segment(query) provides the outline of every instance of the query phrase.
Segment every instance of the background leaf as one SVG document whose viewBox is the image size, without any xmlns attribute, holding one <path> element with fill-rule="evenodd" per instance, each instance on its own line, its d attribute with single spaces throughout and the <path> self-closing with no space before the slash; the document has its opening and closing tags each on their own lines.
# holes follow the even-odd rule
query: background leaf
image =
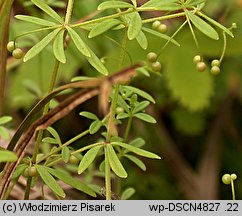
<svg viewBox="0 0 242 216">
<path fill-rule="evenodd" d="M 112 1 L 104 1 L 106 2 L 102 2 L 98 7 L 98 10 L 114 9 L 117 8 L 129 8 L 131 7 L 132 9 L 133 5 L 126 2 L 119 1 L 115 1 L 115 3 Z"/>
<path fill-rule="evenodd" d="M 98 153 L 101 147 L 102 146 L 97 146 L 95 147 L 94 147 L 87 151 L 87 152 L 83 157 L 79 165 L 78 170 L 78 174 L 80 174 L 84 172 L 90 165 L 94 160 Z"/>
<path fill-rule="evenodd" d="M 132 195 L 133 197 L 134 192 L 135 194 L 135 189 L 133 188 L 128 188 L 124 190 L 121 196 L 121 200 L 128 200 Z"/>
<path fill-rule="evenodd" d="M 10 116 L 3 116 L 1 117 L 0 118 L 0 125 L 6 124 L 7 123 L 11 121 L 12 119 L 12 117 Z"/>
<path fill-rule="evenodd" d="M 13 162 L 17 160 L 17 156 L 12 152 L 7 150 L 0 150 L 0 162 Z"/>
<path fill-rule="evenodd" d="M 121 163 L 113 148 L 111 144 L 108 144 L 106 145 L 107 149 L 107 154 L 108 158 L 111 168 L 115 174 L 121 178 L 127 178 L 127 173 Z"/>
<path fill-rule="evenodd" d="M 19 20 L 35 24 L 43 26 L 50 26 L 59 25 L 56 23 L 52 22 L 45 19 L 38 18 L 38 17 L 23 15 L 16 15 L 15 18 Z"/>
<path fill-rule="evenodd" d="M 41 177 L 44 182 L 53 192 L 59 196 L 64 198 L 65 196 L 65 194 L 63 190 L 53 177 L 49 172 L 47 168 L 43 166 L 39 165 L 35 165 L 36 168 Z"/>
<path fill-rule="evenodd" d="M 134 163 L 141 169 L 144 171 L 146 171 L 146 167 L 144 163 L 138 158 L 132 155 L 129 155 L 128 154 L 124 155 L 124 156 Z"/>
</svg>

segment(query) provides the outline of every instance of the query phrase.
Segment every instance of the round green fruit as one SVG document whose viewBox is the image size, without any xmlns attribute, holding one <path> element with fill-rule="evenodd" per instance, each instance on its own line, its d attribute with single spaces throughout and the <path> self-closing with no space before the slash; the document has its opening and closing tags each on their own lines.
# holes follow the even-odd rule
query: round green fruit
<svg viewBox="0 0 242 216">
<path fill-rule="evenodd" d="M 202 57 L 200 55 L 196 55 L 195 57 L 194 55 L 193 62 L 196 64 L 202 61 Z"/>
<path fill-rule="evenodd" d="M 71 155 L 69 159 L 69 162 L 72 164 L 78 164 L 79 163 L 79 159 L 73 155 Z"/>
<path fill-rule="evenodd" d="M 231 183 L 231 176 L 228 174 L 224 174 L 222 177 L 222 181 L 223 183 L 228 185 L 229 184 Z"/>
<path fill-rule="evenodd" d="M 217 66 L 213 66 L 210 71 L 211 73 L 211 74 L 215 75 L 219 75 L 220 73 L 220 68 Z"/>
<path fill-rule="evenodd" d="M 33 167 L 29 167 L 28 170 L 28 175 L 31 177 L 36 177 L 38 174 L 36 167 L 32 166 Z"/>
<path fill-rule="evenodd" d="M 237 175 L 235 174 L 231 174 L 231 178 L 233 181 L 237 179 Z"/>
<path fill-rule="evenodd" d="M 21 59 L 22 58 L 24 54 L 22 50 L 23 49 L 17 48 L 13 50 L 12 55 L 15 59 Z"/>
<path fill-rule="evenodd" d="M 154 72 L 159 72 L 161 70 L 161 66 L 160 62 L 156 61 L 157 62 L 152 63 L 151 67 Z"/>
<path fill-rule="evenodd" d="M 158 28 L 157 30 L 161 33 L 163 33 L 163 34 L 167 32 L 167 28 L 168 29 L 166 24 L 161 24 Z"/>
<path fill-rule="evenodd" d="M 219 68 L 220 64 L 220 61 L 218 59 L 214 59 L 211 63 L 212 68 L 214 66 L 218 66 Z"/>
<path fill-rule="evenodd" d="M 206 64 L 203 62 L 198 62 L 196 67 L 198 72 L 204 72 L 206 69 Z"/>
<path fill-rule="evenodd" d="M 9 41 L 11 42 L 8 42 L 7 46 L 7 50 L 10 52 L 13 52 L 15 48 L 15 42 L 13 41 Z"/>
<path fill-rule="evenodd" d="M 156 53 L 152 52 L 149 52 L 147 55 L 147 60 L 150 62 L 156 62 L 157 58 L 158 57 Z"/>
<path fill-rule="evenodd" d="M 152 23 L 152 28 L 155 30 L 159 29 L 158 28 L 161 24 L 161 22 L 157 20 Z"/>
</svg>

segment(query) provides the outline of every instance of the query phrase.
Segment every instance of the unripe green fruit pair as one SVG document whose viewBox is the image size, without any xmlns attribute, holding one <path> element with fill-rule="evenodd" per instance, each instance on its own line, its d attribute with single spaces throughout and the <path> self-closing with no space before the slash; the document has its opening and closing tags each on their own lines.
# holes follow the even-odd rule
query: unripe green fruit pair
<svg viewBox="0 0 242 216">
<path fill-rule="evenodd" d="M 73 155 L 71 155 L 69 159 L 70 164 L 78 164 L 79 163 L 79 159 Z"/>
<path fill-rule="evenodd" d="M 167 25 L 160 22 L 160 21 L 157 20 L 153 22 L 152 27 L 153 29 L 159 31 L 159 32 L 164 34 L 165 32 L 166 34 L 168 27 L 167 29 Z"/>
<path fill-rule="evenodd" d="M 7 46 L 7 50 L 10 52 L 12 52 L 12 56 L 17 59 L 21 59 L 23 57 L 24 53 L 22 50 L 23 49 L 17 48 L 16 49 L 15 42 L 13 41 L 9 41 L 11 42 L 8 42 Z"/>
<path fill-rule="evenodd" d="M 32 166 L 27 168 L 26 168 L 24 172 L 24 176 L 27 177 L 36 177 L 38 174 L 36 167 Z"/>
<path fill-rule="evenodd" d="M 233 181 L 237 179 L 237 175 L 235 174 L 230 174 L 232 175 L 226 174 L 225 173 L 222 177 L 222 182 L 225 184 L 230 184 L 232 179 L 232 181 Z"/>
</svg>

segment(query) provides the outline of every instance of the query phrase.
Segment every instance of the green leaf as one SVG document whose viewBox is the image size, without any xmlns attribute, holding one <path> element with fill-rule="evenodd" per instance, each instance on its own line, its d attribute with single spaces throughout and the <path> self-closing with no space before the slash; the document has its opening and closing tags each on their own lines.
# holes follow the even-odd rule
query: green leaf
<svg viewBox="0 0 242 216">
<path fill-rule="evenodd" d="M 96 120 L 93 122 L 92 123 L 89 128 L 90 134 L 94 134 L 99 130 L 102 125 L 102 122 L 100 120 Z"/>
<path fill-rule="evenodd" d="M 63 146 L 65 147 L 62 147 L 62 153 L 61 151 L 63 161 L 66 163 L 69 161 L 70 155 L 70 151 L 68 147 L 67 146 Z"/>
<path fill-rule="evenodd" d="M 136 6 L 137 8 L 137 1 L 135 0 L 131 0 L 131 1 L 135 8 Z"/>
<path fill-rule="evenodd" d="M 17 160 L 18 159 L 16 155 L 12 152 L 7 150 L 0 150 L 0 162 L 13 162 Z"/>
<path fill-rule="evenodd" d="M 146 67 L 140 67 L 136 69 L 137 73 L 140 74 L 144 75 L 148 77 L 150 77 L 149 71 L 148 71 Z"/>
<path fill-rule="evenodd" d="M 61 29 L 62 28 L 58 28 L 56 29 L 43 38 L 41 41 L 36 44 L 28 51 L 24 57 L 23 61 L 26 62 L 34 57 L 40 53 L 50 42 L 54 39 Z"/>
<path fill-rule="evenodd" d="M 120 119 L 129 118 L 129 115 L 126 113 L 119 113 L 116 118 L 120 120 Z"/>
<path fill-rule="evenodd" d="M 139 148 L 145 145 L 145 140 L 139 137 L 135 139 L 130 142 L 129 145 Z"/>
<path fill-rule="evenodd" d="M 61 30 L 57 35 L 54 41 L 53 46 L 53 51 L 56 58 L 56 59 L 62 63 L 66 63 L 66 59 L 64 47 L 64 36 L 65 30 Z"/>
<path fill-rule="evenodd" d="M 148 41 L 146 35 L 141 31 L 140 31 L 136 38 L 136 39 L 138 43 L 142 49 L 146 50 L 148 46 Z"/>
<path fill-rule="evenodd" d="M 189 0 L 187 1 L 186 1 L 184 5 L 186 5 L 186 7 L 190 7 L 198 5 L 205 2 L 207 0 Z"/>
<path fill-rule="evenodd" d="M 99 23 L 91 30 L 88 36 L 90 38 L 92 38 L 102 34 L 110 29 L 111 29 L 116 26 L 122 23 L 120 22 L 122 21 L 115 19 L 108 19 L 110 20 L 106 20 Z"/>
<path fill-rule="evenodd" d="M 80 112 L 79 115 L 83 116 L 90 119 L 97 120 L 98 120 L 98 117 L 94 114 L 90 112 L 84 111 L 82 112 Z"/>
<path fill-rule="evenodd" d="M 63 190 L 57 182 L 49 172 L 47 167 L 39 165 L 35 165 L 36 168 L 39 174 L 44 182 L 53 192 L 59 196 L 64 198 L 65 196 L 65 194 Z"/>
<path fill-rule="evenodd" d="M 113 145 L 117 145 L 122 147 L 141 156 L 154 159 L 162 159 L 157 155 L 155 154 L 145 150 L 135 147 L 125 143 L 117 142 L 113 142 L 111 144 Z"/>
<path fill-rule="evenodd" d="M 95 78 L 84 76 L 77 76 L 73 78 L 72 77 L 71 82 L 83 81 L 90 80 L 94 79 Z"/>
<path fill-rule="evenodd" d="M 118 1 L 112 2 L 114 1 L 106 1 L 102 3 L 98 6 L 98 8 L 96 9 L 101 10 L 111 9 L 122 8 L 131 8 L 135 7 L 133 5 L 126 2 Z"/>
<path fill-rule="evenodd" d="M 48 131 L 50 132 L 52 136 L 56 139 L 57 143 L 60 144 L 62 143 L 60 137 L 58 133 L 54 128 L 50 127 L 48 127 L 47 130 Z"/>
<path fill-rule="evenodd" d="M 225 32 L 233 38 L 234 36 L 232 32 L 228 29 L 222 25 L 218 22 L 214 20 L 206 15 L 200 12 L 198 12 L 198 16 L 199 15 L 205 19 L 212 24 L 216 26 Z"/>
<path fill-rule="evenodd" d="M 135 113 L 142 111 L 148 106 L 149 106 L 150 102 L 148 101 L 143 101 L 137 104 L 136 105 L 132 112 Z"/>
<path fill-rule="evenodd" d="M 142 20 L 138 12 L 134 12 L 134 13 L 127 15 L 128 19 L 128 28 L 127 35 L 129 40 L 133 40 L 134 39 L 140 34 L 142 26 Z"/>
<path fill-rule="evenodd" d="M 66 26 L 67 29 L 74 43 L 77 48 L 83 55 L 87 57 L 91 57 L 90 51 L 89 51 L 90 49 L 88 47 L 81 38 L 77 32 L 68 26 Z"/>
<path fill-rule="evenodd" d="M 106 145 L 107 151 L 107 155 L 111 168 L 115 174 L 121 178 L 125 178 L 127 177 L 127 173 L 121 163 L 113 148 L 114 147 L 110 144 L 108 144 Z"/>
<path fill-rule="evenodd" d="M 43 138 L 42 141 L 43 143 L 56 144 L 60 144 L 55 138 L 47 137 Z"/>
<path fill-rule="evenodd" d="M 146 167 L 144 163 L 138 158 L 134 156 L 130 155 L 124 155 L 124 156 L 134 163 L 141 169 L 144 171 L 146 171 Z"/>
<path fill-rule="evenodd" d="M 123 200 L 127 200 L 135 193 L 135 189 L 133 188 L 128 188 L 124 190 L 122 194 L 120 199 Z"/>
<path fill-rule="evenodd" d="M 145 8 L 154 8 L 154 10 L 170 11 L 175 10 L 181 9 L 181 5 L 177 4 L 178 0 L 151 0 L 147 2 L 140 7 Z"/>
<path fill-rule="evenodd" d="M 155 30 L 144 27 L 142 27 L 142 30 L 146 32 L 154 35 L 161 38 L 171 42 L 172 43 L 177 46 L 180 47 L 180 45 L 177 41 L 165 34 L 163 34 Z"/>
<path fill-rule="evenodd" d="M 90 48 L 89 50 L 89 54 L 90 52 L 91 57 L 87 57 L 87 59 L 89 62 L 97 71 L 106 76 L 107 74 L 108 76 L 108 71 L 101 61 L 100 60 Z"/>
<path fill-rule="evenodd" d="M 190 11 L 186 11 L 186 13 L 188 17 L 194 25 L 198 29 L 203 33 L 209 37 L 215 40 L 218 40 L 219 39 L 219 35 L 218 34 L 214 29 L 213 27 L 212 27 L 199 17 L 195 15 L 191 12 Z"/>
<path fill-rule="evenodd" d="M 0 117 L 0 125 L 6 124 L 7 123 L 11 121 L 12 119 L 12 117 L 10 116 L 2 116 L 4 117 Z"/>
<path fill-rule="evenodd" d="M 50 16 L 57 21 L 61 23 L 63 23 L 63 19 L 50 7 L 47 5 L 45 1 L 41 0 L 31 0 L 34 4 Z"/>
<path fill-rule="evenodd" d="M 156 123 L 156 120 L 151 116 L 145 113 L 136 113 L 134 116 L 140 119 L 141 120 L 142 120 L 149 123 Z"/>
<path fill-rule="evenodd" d="M 42 26 L 53 26 L 58 25 L 58 24 L 47 20 L 32 16 L 22 15 L 16 15 L 15 18 L 19 20 L 35 24 Z"/>
<path fill-rule="evenodd" d="M 85 184 L 74 178 L 68 174 L 67 174 L 64 172 L 50 168 L 47 168 L 48 170 L 51 174 L 65 183 L 76 189 L 85 193 L 93 197 L 96 197 L 96 195 L 94 191 L 89 187 Z"/>
<path fill-rule="evenodd" d="M 13 177 L 12 175 L 12 179 L 20 178 L 18 177 L 23 174 L 25 170 L 25 169 L 29 166 L 25 164 L 22 164 L 18 165 L 14 172 Z"/>
<path fill-rule="evenodd" d="M 128 90 L 134 93 L 135 93 L 140 96 L 152 102 L 153 103 L 155 103 L 155 101 L 152 96 L 147 93 L 144 91 L 134 87 L 130 86 L 122 86 L 123 89 Z"/>
<path fill-rule="evenodd" d="M 122 97 L 122 96 L 119 95 L 118 98 L 118 105 L 124 109 L 128 114 L 129 111 L 129 106 L 128 105 Z"/>
<path fill-rule="evenodd" d="M 0 137 L 1 137 L 6 140 L 9 140 L 10 137 L 9 132 L 5 127 L 1 126 L 0 127 Z"/>
<path fill-rule="evenodd" d="M 102 146 L 96 146 L 94 147 L 87 151 L 87 152 L 83 157 L 79 165 L 78 170 L 78 174 L 80 174 L 84 172 L 90 165 L 93 162 L 99 151 Z"/>
</svg>

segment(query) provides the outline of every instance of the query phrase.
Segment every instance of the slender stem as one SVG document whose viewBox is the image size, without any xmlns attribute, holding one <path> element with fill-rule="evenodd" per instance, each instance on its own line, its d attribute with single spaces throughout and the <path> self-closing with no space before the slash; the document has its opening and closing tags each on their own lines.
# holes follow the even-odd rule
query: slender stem
<svg viewBox="0 0 242 216">
<path fill-rule="evenodd" d="M 25 191 L 24 200 L 28 200 L 29 199 L 30 189 L 31 189 L 32 177 L 28 177 L 27 181 L 27 185 Z"/>
<path fill-rule="evenodd" d="M 69 145 L 82 137 L 88 134 L 89 132 L 89 130 L 87 130 L 81 133 L 69 140 L 65 143 L 59 147 L 57 148 L 52 152 L 47 155 L 44 156 L 40 159 L 36 161 L 36 164 L 40 163 L 48 158 L 52 155 L 57 153 L 64 147 Z"/>
<path fill-rule="evenodd" d="M 107 154 L 107 146 L 104 147 L 105 155 L 105 180 L 106 196 L 106 200 L 110 200 L 112 199 L 111 194 L 111 170 L 108 157 Z"/>
<path fill-rule="evenodd" d="M 235 191 L 234 186 L 234 182 L 231 178 L 231 183 L 232 195 L 232 199 L 235 200 Z"/>
<path fill-rule="evenodd" d="M 223 32 L 223 37 L 224 41 L 223 50 L 220 58 L 219 61 L 221 63 L 225 55 L 226 50 L 227 46 L 227 38 L 225 32 Z"/>
<path fill-rule="evenodd" d="M 128 120 L 128 121 L 125 132 L 124 139 L 124 143 L 126 143 L 127 142 L 129 133 L 131 128 L 133 116 L 130 116 Z"/>
<path fill-rule="evenodd" d="M 65 24 L 69 24 L 71 20 L 73 10 L 74 2 L 76 0 L 69 0 L 68 2 L 66 15 L 65 20 Z"/>
<path fill-rule="evenodd" d="M 89 149 L 96 146 L 97 146 L 105 144 L 102 142 L 98 142 L 100 143 L 95 143 L 84 147 L 75 151 L 70 154 L 73 155 L 77 153 L 80 153 Z M 63 159 L 61 158 L 60 158 L 56 159 L 57 160 L 50 162 L 52 163 L 47 164 L 46 166 L 50 167 L 59 162 Z"/>
</svg>

